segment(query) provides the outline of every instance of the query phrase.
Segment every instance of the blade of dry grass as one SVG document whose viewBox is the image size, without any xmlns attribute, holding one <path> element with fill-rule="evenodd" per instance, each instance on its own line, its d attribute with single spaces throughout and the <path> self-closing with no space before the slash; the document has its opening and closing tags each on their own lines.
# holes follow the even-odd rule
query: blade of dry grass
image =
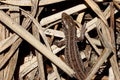
<svg viewBox="0 0 120 80">
<path fill-rule="evenodd" d="M 32 6 L 31 0 L 17 0 L 19 1 L 11 0 L 4 0 L 6 1 L 2 0 L 0 2 L 12 5 L 23 6 Z M 60 2 L 64 1 L 66 0 L 42 0 L 39 2 L 39 6 L 43 6 L 46 5 Z"/>
<path fill-rule="evenodd" d="M 0 70 L 10 58 L 16 50 L 21 42 L 21 39 L 19 39 L 14 43 L 13 43 L 12 47 L 10 49 L 4 56 L 4 57 L 1 58 L 0 63 Z M 18 45 L 17 46 L 17 44 L 18 44 Z"/>
<path fill-rule="evenodd" d="M 20 8 L 22 11 L 26 13 L 26 17 L 27 16 L 31 19 L 38 29 L 40 34 L 41 34 L 42 37 L 47 47 L 50 49 L 50 44 L 49 46 L 48 40 L 46 36 L 43 31 L 42 27 L 35 18 L 24 10 Z"/>
<path fill-rule="evenodd" d="M 118 3 L 114 0 L 113 1 L 114 5 L 120 10 L 120 6 L 119 3 Z"/>
<path fill-rule="evenodd" d="M 40 79 L 41 80 L 45 80 L 45 74 L 44 70 L 43 57 L 37 50 L 33 51 L 35 52 L 37 58 L 37 62 L 39 74 L 38 76 Z M 40 40 L 39 32 L 35 25 L 33 23 L 32 25 L 32 29 L 33 35 L 34 35 L 36 39 Z M 37 10 L 37 7 L 39 2 L 38 0 L 34 0 L 36 1 L 33 0 L 33 3 L 32 9 L 36 8 L 35 9 Z M 39 7 L 38 11 L 39 10 L 37 14 L 36 15 L 36 19 L 38 19 L 38 17 L 43 9 L 43 7 Z M 30 72 L 26 73 L 27 74 Z M 40 0 L 42 1 L 44 0 Z"/>
<path fill-rule="evenodd" d="M 83 4 L 79 4 L 79 5 L 72 7 L 63 11 L 57 13 L 49 16 L 42 19 L 41 19 L 40 23 L 42 27 L 43 26 L 50 23 L 55 21 L 61 19 L 61 14 L 64 12 L 68 14 L 69 14 L 69 15 L 82 10 L 88 8 Z"/>
<path fill-rule="evenodd" d="M 0 42 L 1 46 L 0 44 L 0 52 L 4 51 L 4 50 L 10 46 L 17 40 L 19 36 L 14 36 L 17 34 L 13 34 L 13 35 L 1 41 Z"/>
<path fill-rule="evenodd" d="M 76 21 L 80 23 L 81 23 L 84 16 L 85 12 L 81 12 L 83 13 L 80 13 L 77 17 Z"/>
<path fill-rule="evenodd" d="M 43 62 L 44 64 L 43 60 L 43 56 L 39 53 L 41 52 L 38 52 L 36 49 L 35 52 L 37 59 L 37 63 L 36 68 L 38 65 L 39 76 L 40 80 L 45 80 L 45 75 L 44 66 Z M 34 37 L 35 35 L 36 39 L 40 40 L 39 31 L 37 27 L 33 24 L 32 25 L 32 32 Z M 38 16 L 41 12 L 43 8 L 41 7 L 39 7 L 39 11 L 40 10 L 38 14 L 37 12 L 37 16 L 36 19 L 38 19 Z M 22 77 L 25 75 L 21 76 Z M 28 71 L 27 70 L 27 72 L 28 72 Z"/>
<path fill-rule="evenodd" d="M 113 2 L 116 1 L 114 2 L 120 3 L 120 0 L 113 0 Z"/>
<path fill-rule="evenodd" d="M 1 35 L 0 36 L 0 41 L 4 40 L 5 38 L 5 25 L 4 27 L 1 23 L 0 26 L 0 34 L 3 34 Z M 2 69 L 0 69 L 0 79 L 3 80 L 4 78 L 4 68 Z M 4 54 L 5 53 L 1 52 L 0 57 L 0 59 L 3 58 Z"/>
<path fill-rule="evenodd" d="M 10 60 L 8 66 L 8 71 L 6 72 L 8 72 L 5 78 L 5 80 L 11 80 L 13 77 L 16 66 L 17 63 L 19 50 L 17 50 Z"/>
<path fill-rule="evenodd" d="M 98 54 L 99 56 L 101 53 L 100 51 L 93 42 L 89 35 L 88 34 L 87 32 L 85 35 L 88 40 L 92 46 Z"/>
<path fill-rule="evenodd" d="M 92 0 L 85 0 L 85 1 L 91 8 L 101 19 L 106 25 L 107 27 L 108 25 L 107 21 L 103 13 L 97 4 Z"/>
<path fill-rule="evenodd" d="M 22 78 L 31 71 L 37 67 L 38 63 L 37 63 L 37 59 L 34 58 L 36 61 L 32 60 L 26 63 L 21 66 L 20 65 L 19 78 L 21 79 Z"/>
<path fill-rule="evenodd" d="M 13 77 L 16 66 L 18 57 L 19 50 L 14 50 L 16 51 L 14 55 L 13 53 L 13 55 L 10 59 L 9 63 L 8 64 L 8 68 L 6 76 L 4 79 L 7 80 L 11 80 Z M 13 20 L 17 22 L 19 25 L 20 21 L 20 14 L 18 13 L 11 13 L 10 15 L 12 19 L 13 17 Z M 10 7 L 10 11 L 18 11 L 19 13 L 19 8 L 13 8 L 11 9 Z M 16 40 L 18 37 L 17 35 L 17 37 Z"/>
<path fill-rule="evenodd" d="M 105 48 L 103 52 L 103 54 L 102 52 L 98 60 L 89 73 L 86 79 L 84 80 L 91 80 L 93 76 L 98 70 L 99 68 L 104 62 L 110 54 L 111 52 L 111 50 L 107 48 Z"/>
<path fill-rule="evenodd" d="M 111 66 L 109 69 L 109 80 L 115 80 L 115 79 L 112 68 Z"/>
</svg>

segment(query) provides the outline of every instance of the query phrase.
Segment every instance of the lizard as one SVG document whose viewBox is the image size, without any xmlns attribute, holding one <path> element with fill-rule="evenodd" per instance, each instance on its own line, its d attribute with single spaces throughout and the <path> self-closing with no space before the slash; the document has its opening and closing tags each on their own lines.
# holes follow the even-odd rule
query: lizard
<svg viewBox="0 0 120 80">
<path fill-rule="evenodd" d="M 77 44 L 77 41 L 78 39 L 76 35 L 77 33 L 76 24 L 73 19 L 72 17 L 65 13 L 62 13 L 62 25 L 63 31 L 65 35 L 65 42 L 64 44 L 66 45 L 65 50 L 64 54 L 65 52 L 65 59 L 67 64 L 76 72 L 75 77 L 76 79 L 80 80 L 84 80 L 86 76 L 86 72 L 84 71 L 86 71 L 82 60 L 80 55 L 79 52 Z M 81 35 L 79 39 L 81 42 L 84 38 L 84 34 L 86 30 L 85 31 L 85 27 L 83 27 L 81 33 Z"/>
</svg>

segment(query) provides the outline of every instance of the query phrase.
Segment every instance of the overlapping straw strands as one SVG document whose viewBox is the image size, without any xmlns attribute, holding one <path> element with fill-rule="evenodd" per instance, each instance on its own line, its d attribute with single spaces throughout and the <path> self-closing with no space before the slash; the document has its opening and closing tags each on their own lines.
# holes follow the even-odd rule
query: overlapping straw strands
<svg viewBox="0 0 120 80">
<path fill-rule="evenodd" d="M 86 24 L 86 32 L 82 35 L 85 35 L 85 38 L 83 42 L 76 44 L 79 48 L 80 53 L 79 53 L 82 58 L 87 74 L 85 80 L 120 80 L 120 14 L 120 0 L 81 0 L 83 1 L 77 0 L 1 0 L 0 3 L 0 80 L 67 80 L 73 78 L 74 74 L 78 74 L 66 63 L 65 55 L 64 57 L 66 45 L 58 47 L 56 43 L 60 43 L 60 41 L 64 41 L 66 36 L 63 31 L 61 19 L 62 13 L 66 13 L 71 16 L 79 27 L 77 27 L 77 37 L 80 37 L 82 24 Z M 72 46 L 74 45 L 69 45 Z"/>
</svg>

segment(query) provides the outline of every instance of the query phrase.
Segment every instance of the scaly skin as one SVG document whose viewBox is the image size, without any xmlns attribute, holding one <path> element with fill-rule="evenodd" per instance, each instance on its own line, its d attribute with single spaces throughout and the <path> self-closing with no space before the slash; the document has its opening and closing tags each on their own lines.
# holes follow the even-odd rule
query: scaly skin
<svg viewBox="0 0 120 80">
<path fill-rule="evenodd" d="M 73 17 L 71 17 L 65 13 L 63 13 L 62 16 L 62 22 L 65 35 L 66 40 L 65 41 L 66 48 L 65 49 L 65 53 L 66 63 L 76 72 L 75 77 L 76 79 L 80 80 L 84 80 L 86 76 L 84 65 L 82 60 L 79 54 L 79 52 L 76 39 L 77 38 L 76 33 L 76 24 L 72 18 Z M 81 39 L 79 40 L 83 40 L 83 36 L 79 38 Z"/>
</svg>

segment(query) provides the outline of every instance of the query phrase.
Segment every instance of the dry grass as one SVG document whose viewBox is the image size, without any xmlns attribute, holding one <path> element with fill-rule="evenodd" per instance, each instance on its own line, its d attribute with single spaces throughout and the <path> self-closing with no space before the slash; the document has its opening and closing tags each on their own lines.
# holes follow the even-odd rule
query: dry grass
<svg viewBox="0 0 120 80">
<path fill-rule="evenodd" d="M 53 79 L 62 80 L 67 80 L 67 76 L 72 77 L 75 73 L 73 69 L 68 66 L 65 62 L 64 51 L 65 45 L 59 48 L 54 43 L 57 41 L 64 40 L 65 36 L 62 30 L 61 18 L 61 14 L 64 12 L 72 16 L 75 21 L 79 26 L 77 29 L 77 36 L 79 37 L 81 32 L 80 31 L 82 25 L 86 23 L 85 41 L 83 44 L 79 44 L 78 47 L 80 47 L 80 54 L 84 62 L 86 68 L 89 67 L 89 71 L 85 80 L 120 80 L 120 24 L 120 0 L 113 0 L 109 1 L 105 0 L 90 0 L 80 1 L 74 0 L 76 1 L 54 0 L 12 0 L 14 1 L 8 0 L 1 0 L 0 3 L 0 59 L 0 80 L 55 80 Z"/>
</svg>

